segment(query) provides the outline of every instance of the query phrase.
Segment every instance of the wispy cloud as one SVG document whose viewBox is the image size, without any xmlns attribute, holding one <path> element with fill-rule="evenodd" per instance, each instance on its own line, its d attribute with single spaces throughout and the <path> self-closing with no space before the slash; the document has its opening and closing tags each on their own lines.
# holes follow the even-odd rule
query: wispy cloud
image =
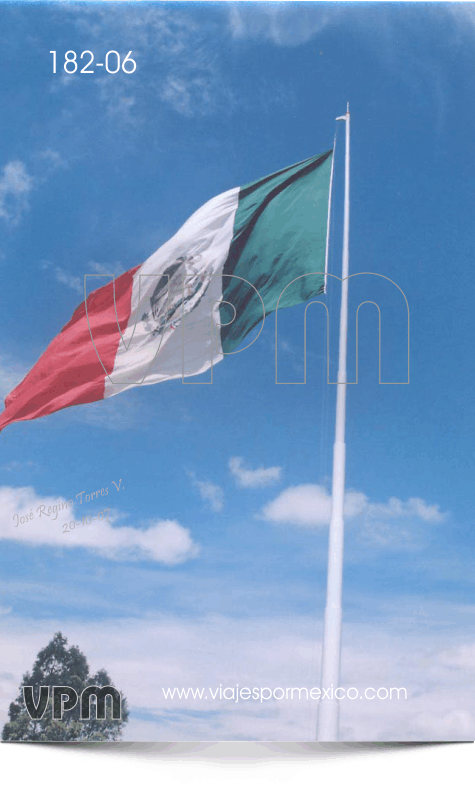
<svg viewBox="0 0 475 789">
<path fill-rule="evenodd" d="M 50 149 L 45 150 L 41 151 L 37 154 L 37 158 L 51 171 L 59 169 L 63 169 L 67 167 L 67 163 L 63 158 L 57 151 Z"/>
<path fill-rule="evenodd" d="M 243 457 L 232 457 L 229 461 L 228 467 L 238 486 L 244 488 L 258 488 L 267 486 L 276 483 L 282 478 L 282 467 L 259 467 L 255 469 L 245 468 Z"/>
<path fill-rule="evenodd" d="M 116 278 L 124 272 L 124 267 L 119 263 L 103 264 L 92 260 L 84 265 L 84 272 L 79 275 L 74 274 L 63 267 L 55 264 L 50 261 L 41 261 L 41 267 L 44 271 L 48 271 L 56 281 L 77 293 L 84 299 L 84 275 L 99 275 L 104 280 L 97 278 L 86 280 L 87 293 L 106 284 L 106 278 Z"/>
<path fill-rule="evenodd" d="M 92 260 L 87 263 L 85 267 L 86 274 L 87 273 L 117 278 L 125 271 L 124 266 L 120 262 L 110 263 L 100 263 Z"/>
<path fill-rule="evenodd" d="M 36 462 L 30 461 L 24 461 L 12 460 L 11 462 L 5 463 L 0 466 L 0 470 L 9 472 L 16 471 L 23 469 L 33 468 L 37 466 Z"/>
<path fill-rule="evenodd" d="M 461 32 L 472 37 L 475 32 L 475 3 L 471 2 L 467 2 L 465 3 L 458 3 L 454 4 L 450 3 L 444 4 L 444 9 L 447 14 L 451 16 L 453 20 L 458 26 Z"/>
<path fill-rule="evenodd" d="M 170 105 L 178 113 L 189 117 L 195 114 L 206 114 L 206 110 L 213 106 L 213 91 L 214 85 L 209 75 L 196 76 L 187 74 L 180 74 L 176 73 L 168 75 L 163 84 L 160 93 L 163 100 Z"/>
<path fill-rule="evenodd" d="M 70 14 L 79 32 L 92 50 L 108 48 L 118 51 L 123 59 L 133 46 L 131 57 L 137 62 L 137 70 L 131 74 L 117 73 L 112 80 L 108 74 L 95 79 L 98 99 L 105 107 L 108 115 L 128 125 L 141 123 L 149 108 L 159 103 L 184 116 L 190 117 L 207 115 L 214 112 L 231 100 L 231 90 L 223 86 L 216 55 L 209 43 L 211 31 L 217 28 L 218 16 L 215 23 L 209 18 L 205 26 L 193 9 L 172 8 L 154 4 L 103 4 L 73 4 L 65 10 Z M 52 90 L 76 88 L 77 82 L 60 75 L 52 84 Z"/>
<path fill-rule="evenodd" d="M 329 27 L 352 22 L 359 32 L 363 31 L 375 38 L 374 34 L 377 24 L 383 44 L 388 43 L 399 24 L 407 25 L 407 16 L 388 4 L 378 4 L 373 14 L 364 13 L 359 3 L 304 3 L 300 2 L 288 3 L 256 3 L 250 8 L 244 3 L 231 3 L 226 3 L 227 23 L 228 31 L 232 38 L 237 41 L 254 40 L 264 40 L 281 47 L 295 47 L 313 40 Z M 450 3 L 439 4 L 436 13 L 436 19 L 446 25 L 452 21 L 465 36 L 472 36 L 475 28 L 475 6 L 474 2 Z M 399 38 L 395 38 L 395 44 L 399 44 Z"/>
<path fill-rule="evenodd" d="M 0 488 L 0 539 L 12 540 L 33 545 L 47 545 L 66 549 L 83 548 L 112 560 L 146 560 L 172 566 L 196 557 L 201 550 L 192 538 L 189 530 L 174 520 L 156 519 L 143 528 L 112 525 L 118 518 L 118 514 L 110 514 L 107 521 L 105 511 L 108 501 L 107 497 L 98 500 L 89 525 L 84 523 L 76 511 L 78 504 L 73 501 L 68 502 L 62 497 L 40 497 L 32 487 L 11 487 L 5 486 Z M 73 530 L 63 531 L 63 525 L 78 521 Z"/>
<path fill-rule="evenodd" d="M 416 497 L 410 498 L 405 502 L 395 497 L 391 497 L 386 504 L 372 503 L 366 503 L 365 509 L 371 517 L 395 518 L 402 517 L 410 517 L 415 516 L 428 523 L 439 523 L 445 520 L 446 514 L 441 511 L 439 505 L 428 505 L 423 499 Z"/>
<path fill-rule="evenodd" d="M 112 82 L 109 75 L 104 77 L 98 78 L 96 82 L 101 102 L 105 105 L 108 116 L 123 124 L 132 125 L 138 121 L 136 114 L 136 97 L 132 94 L 130 85 L 126 81 L 126 76 L 120 75 L 118 80 Z"/>
<path fill-rule="evenodd" d="M 205 481 L 199 480 L 194 472 L 188 471 L 187 473 L 191 481 L 194 488 L 197 489 L 201 498 L 210 508 L 214 512 L 221 512 L 224 507 L 224 490 L 218 485 L 209 481 Z"/>
<path fill-rule="evenodd" d="M 19 160 L 14 160 L 5 165 L 0 176 L 0 218 L 9 224 L 16 226 L 29 206 L 29 196 L 35 184 L 34 178 L 28 174 L 25 164 Z"/>
<path fill-rule="evenodd" d="M 147 406 L 139 392 L 129 392 L 127 397 L 113 397 L 67 409 L 63 413 L 65 419 L 88 424 L 112 431 L 136 429 L 138 427 L 143 427 L 152 418 Z"/>
<path fill-rule="evenodd" d="M 245 4 L 237 3 L 230 3 L 228 9 L 228 25 L 231 36 L 235 39 L 264 39 L 281 46 L 298 46 L 311 40 L 332 22 L 346 11 L 337 4 L 330 6 L 296 3 L 266 3 L 254 4 L 251 14 Z"/>
<path fill-rule="evenodd" d="M 41 268 L 45 271 L 49 271 L 56 281 L 73 290 L 80 295 L 84 296 L 84 279 L 71 273 L 62 267 L 54 264 L 49 261 L 42 261 Z"/>
<path fill-rule="evenodd" d="M 20 160 L 12 160 L 5 165 L 0 175 L 0 218 L 12 226 L 16 226 L 30 207 L 30 196 L 32 191 L 42 185 L 54 171 L 66 167 L 66 163 L 59 153 L 51 149 L 47 149 L 33 154 L 29 158 L 33 176 L 24 162 Z"/>
</svg>

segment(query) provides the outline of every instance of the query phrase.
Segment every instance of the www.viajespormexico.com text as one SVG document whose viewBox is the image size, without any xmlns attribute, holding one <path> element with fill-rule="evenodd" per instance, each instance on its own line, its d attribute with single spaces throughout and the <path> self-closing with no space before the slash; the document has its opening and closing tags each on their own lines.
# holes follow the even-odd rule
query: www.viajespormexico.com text
<svg viewBox="0 0 475 789">
<path fill-rule="evenodd" d="M 369 687 L 362 690 L 352 687 L 347 689 L 340 687 L 335 688 L 301 687 L 284 688 L 280 687 L 272 689 L 265 687 L 242 687 L 238 685 L 223 688 L 221 684 L 218 688 L 161 688 L 165 699 L 192 700 L 224 700 L 237 702 L 241 700 L 253 700 L 261 702 L 271 700 L 294 699 L 305 700 L 344 699 L 387 700 L 407 700 L 407 690 L 403 688 L 377 688 Z"/>
</svg>

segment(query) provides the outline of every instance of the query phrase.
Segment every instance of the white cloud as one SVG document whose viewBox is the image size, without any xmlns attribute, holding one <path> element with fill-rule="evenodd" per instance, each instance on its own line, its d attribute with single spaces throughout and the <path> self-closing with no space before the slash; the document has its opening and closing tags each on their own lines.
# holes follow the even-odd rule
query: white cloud
<svg viewBox="0 0 475 789">
<path fill-rule="evenodd" d="M 242 457 L 232 457 L 229 461 L 229 469 L 234 477 L 239 487 L 247 488 L 264 487 L 280 480 L 282 473 L 282 467 L 267 467 L 269 468 L 260 467 L 254 470 L 247 468 L 243 465 L 244 461 Z"/>
<path fill-rule="evenodd" d="M 29 202 L 28 203 L 29 195 L 34 185 L 34 178 L 28 174 L 25 164 L 19 160 L 8 162 L 4 167 L 0 179 L 0 218 L 13 225 L 17 225 L 23 214 L 28 208 Z"/>
<path fill-rule="evenodd" d="M 120 528 L 112 530 L 119 532 L 115 541 L 119 552 L 123 552 L 127 555 L 130 547 L 133 553 L 142 556 L 153 559 L 158 562 L 169 565 L 174 565 L 182 563 L 197 556 L 200 550 L 198 545 L 192 540 L 189 529 L 185 528 L 175 521 L 171 520 L 162 520 L 142 532 L 137 533 L 137 529 L 127 528 Z M 116 550 L 115 545 L 112 550 Z"/>
<path fill-rule="evenodd" d="M 281 492 L 275 499 L 267 504 L 263 510 L 263 517 L 267 520 L 277 523 L 286 523 L 297 526 L 308 527 L 322 527 L 329 524 L 331 513 L 331 495 L 324 486 L 313 484 L 304 484 L 290 487 Z M 345 516 L 350 518 L 363 512 L 366 505 L 366 498 L 364 494 L 353 491 L 349 491 L 346 495 L 345 504 Z"/>
<path fill-rule="evenodd" d="M 108 504 L 107 497 L 100 497 L 96 504 L 88 505 L 89 515 L 97 519 L 89 524 L 83 524 L 81 516 L 76 513 L 77 501 L 69 506 L 63 497 L 48 497 L 40 498 L 32 487 L 17 488 L 4 486 L 0 488 L 0 539 L 14 540 L 32 545 L 46 545 L 64 548 L 83 548 L 113 560 L 147 560 L 169 565 L 175 565 L 196 557 L 201 549 L 193 540 L 189 530 L 173 520 L 154 520 L 144 529 L 127 526 L 112 526 L 118 515 L 110 513 L 108 522 L 104 511 Z M 63 525 L 73 521 L 77 523 L 73 530 L 63 531 Z M 98 519 L 98 512 L 104 512 L 102 520 Z M 21 523 L 20 519 L 29 516 L 28 521 Z M 43 505 L 45 510 L 38 510 Z"/>
<path fill-rule="evenodd" d="M 475 667 L 475 643 L 463 644 L 447 650 L 444 650 L 439 657 L 441 665 L 450 669 L 456 669 L 460 668 L 465 670 L 470 671 Z"/>
<path fill-rule="evenodd" d="M 412 532 L 412 524 L 436 524 L 445 520 L 448 514 L 441 511 L 439 505 L 429 505 L 422 498 L 413 497 L 405 501 L 392 497 L 385 503 L 372 503 L 364 493 L 350 490 L 345 495 L 345 517 L 350 520 L 361 515 L 362 522 L 360 537 L 364 542 L 383 547 L 394 545 L 400 548 L 418 547 L 418 543 Z M 321 528 L 329 525 L 331 514 L 331 494 L 324 485 L 304 484 L 287 488 L 265 506 L 260 517 L 272 522 L 308 528 Z"/>
<path fill-rule="evenodd" d="M 0 176 L 0 218 L 13 226 L 17 225 L 22 217 L 29 207 L 29 198 L 32 191 L 42 185 L 55 170 L 66 167 L 66 162 L 56 150 L 48 149 L 33 154 L 29 156 L 35 175 L 30 174 L 25 163 L 20 160 L 14 160 L 6 163 Z"/>
<path fill-rule="evenodd" d="M 202 500 L 209 505 L 210 509 L 214 512 L 221 512 L 224 507 L 224 491 L 220 486 L 208 481 L 203 481 L 199 480 L 194 472 L 187 472 L 188 475 L 193 485 L 198 491 Z"/>
<path fill-rule="evenodd" d="M 259 688 L 318 687 L 321 649 L 314 617 L 236 618 L 209 615 L 198 619 L 159 615 L 96 621 L 40 620 L 30 621 L 9 616 L 2 621 L 2 649 L 0 653 L 0 672 L 3 694 L 0 701 L 0 716 L 6 721 L 8 705 L 17 694 L 22 674 L 32 666 L 37 653 L 58 629 L 85 653 L 93 672 L 104 666 L 110 674 L 113 684 L 125 693 L 133 714 L 124 734 L 127 740 L 171 741 L 259 740 L 278 741 L 311 741 L 315 739 L 317 702 L 296 697 L 288 700 L 251 701 L 214 700 L 164 700 L 162 687 L 242 687 Z M 348 741 L 386 741 L 474 739 L 475 688 L 470 679 L 475 663 L 448 672 L 435 681 L 426 675 L 432 671 L 436 675 L 448 639 L 473 649 L 461 624 L 458 630 L 400 633 L 390 623 L 369 625 L 347 623 L 342 658 L 341 688 L 406 688 L 408 700 L 357 700 L 341 702 L 341 737 Z M 147 722 L 133 716 L 140 711 L 146 714 Z"/>
<path fill-rule="evenodd" d="M 331 508 L 331 498 L 323 486 L 310 484 L 288 487 L 273 500 L 266 505 L 263 510 L 263 517 L 267 520 L 276 523 L 287 523 L 293 525 L 309 527 L 324 526 L 329 523 Z"/>
<path fill-rule="evenodd" d="M 420 712 L 411 720 L 409 732 L 411 739 L 422 740 L 446 741 L 455 740 L 472 740 L 474 735 L 475 725 L 475 720 L 472 713 L 466 709 L 456 709 L 441 715 L 433 712 Z"/>
</svg>

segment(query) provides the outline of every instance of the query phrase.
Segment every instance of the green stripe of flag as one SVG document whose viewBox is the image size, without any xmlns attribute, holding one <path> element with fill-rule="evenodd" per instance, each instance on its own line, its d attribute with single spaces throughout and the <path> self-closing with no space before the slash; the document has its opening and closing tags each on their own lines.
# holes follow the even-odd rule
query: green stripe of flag
<svg viewBox="0 0 475 789">
<path fill-rule="evenodd" d="M 279 309 L 304 302 L 323 291 L 329 191 L 330 187 L 332 150 L 311 158 L 240 188 L 232 241 L 223 272 L 223 299 L 235 307 L 236 315 L 233 322 L 234 310 L 222 303 L 220 312 L 221 328 L 222 351 L 228 353 L 234 350 L 248 333 L 263 317 L 262 303 L 259 297 L 247 283 L 254 285 L 263 300 L 266 315 L 275 311 L 281 292 L 293 279 L 307 273 L 319 272 L 318 276 L 305 277 L 289 287 L 279 302 Z M 241 277 L 244 281 L 228 276 L 230 274 Z"/>
</svg>

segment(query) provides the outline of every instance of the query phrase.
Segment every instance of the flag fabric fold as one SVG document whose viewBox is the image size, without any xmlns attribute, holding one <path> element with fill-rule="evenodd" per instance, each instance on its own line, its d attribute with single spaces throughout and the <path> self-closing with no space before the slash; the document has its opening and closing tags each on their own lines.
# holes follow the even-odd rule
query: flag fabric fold
<svg viewBox="0 0 475 789">
<path fill-rule="evenodd" d="M 167 242 L 141 264 L 89 294 L 24 379 L 5 399 L 5 409 L 0 416 L 0 430 L 10 423 L 44 416 L 63 408 L 108 398 L 130 388 L 202 373 L 234 351 L 262 318 L 279 308 L 299 304 L 323 291 L 332 150 L 239 188 L 234 188 L 213 198 L 197 210 Z"/>
</svg>

